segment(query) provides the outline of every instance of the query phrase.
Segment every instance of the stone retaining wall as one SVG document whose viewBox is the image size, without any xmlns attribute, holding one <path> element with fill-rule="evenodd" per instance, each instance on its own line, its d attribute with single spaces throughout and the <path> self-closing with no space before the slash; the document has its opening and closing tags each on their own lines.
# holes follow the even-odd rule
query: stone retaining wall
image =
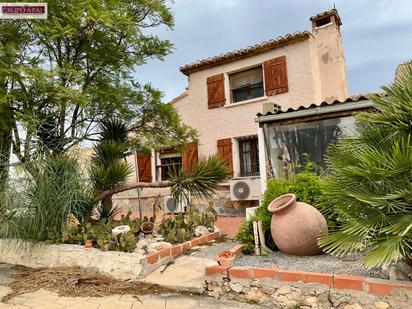
<svg viewBox="0 0 412 309">
<path fill-rule="evenodd" d="M 114 251 L 104 251 L 94 248 L 85 248 L 84 246 L 68 244 L 44 245 L 36 245 L 35 247 L 22 251 L 17 249 L 11 243 L 0 241 L 0 262 L 16 265 L 21 265 L 32 268 L 53 267 L 70 267 L 77 266 L 92 269 L 101 273 L 112 276 L 117 279 L 123 280 L 130 279 L 135 279 L 141 276 L 144 261 L 147 256 L 134 253 L 129 253 Z"/>
<path fill-rule="evenodd" d="M 300 308 L 304 309 L 315 308 L 363 309 L 412 308 L 412 284 L 404 282 L 391 282 L 387 280 L 371 279 L 363 279 L 359 277 L 313 273 L 308 273 L 296 271 L 279 271 L 275 269 L 259 268 L 247 268 L 223 266 L 206 267 L 207 294 L 218 299 L 234 299 L 271 306 L 278 308 Z"/>
<path fill-rule="evenodd" d="M 225 185 L 220 185 L 211 198 L 214 202 L 214 208 L 217 212 L 219 216 L 245 216 L 245 208 L 252 207 L 258 206 L 258 201 L 231 201 L 230 196 L 230 187 Z M 114 195 L 113 201 L 115 205 L 125 212 L 129 211 L 138 212 L 138 201 L 136 192 L 121 194 Z M 152 205 L 159 194 L 163 195 L 170 195 L 170 192 L 160 192 L 156 194 L 146 194 L 145 190 L 143 190 L 141 200 L 142 212 L 152 212 Z M 193 198 L 191 204 L 201 211 L 204 211 L 208 206 L 209 200 Z"/>
<path fill-rule="evenodd" d="M 63 244 L 47 245 L 37 245 L 28 249 L 24 249 L 12 242 L 8 241 L 0 240 L 0 263 L 6 263 L 14 265 L 21 265 L 32 268 L 53 267 L 70 267 L 77 266 L 92 269 L 96 271 L 113 277 L 120 280 L 133 280 L 144 277 L 176 256 L 191 248 L 212 240 L 220 236 L 220 232 L 217 231 L 213 233 L 195 238 L 182 244 L 178 244 L 162 250 L 145 255 L 134 253 L 130 253 L 115 251 L 104 251 L 94 248 L 86 248 L 80 245 Z"/>
<path fill-rule="evenodd" d="M 224 266 L 219 256 L 215 258 L 222 266 L 213 266 L 205 268 L 205 278 L 207 285 L 206 293 L 210 296 L 220 299 L 233 299 L 281 308 L 321 309 L 326 308 L 353 309 L 363 309 L 412 308 L 412 281 L 394 281 L 338 274 L 320 273 L 291 270 L 281 270 L 274 268 L 240 267 Z M 237 244 L 229 251 L 235 258 L 242 254 L 243 244 Z"/>
</svg>

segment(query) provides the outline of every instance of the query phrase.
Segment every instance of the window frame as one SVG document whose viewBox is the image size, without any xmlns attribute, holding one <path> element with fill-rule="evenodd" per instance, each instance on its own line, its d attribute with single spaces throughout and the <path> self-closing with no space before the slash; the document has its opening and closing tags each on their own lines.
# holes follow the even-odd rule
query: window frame
<svg viewBox="0 0 412 309">
<path fill-rule="evenodd" d="M 164 171 L 165 168 L 173 167 L 177 167 L 177 172 L 181 171 L 183 168 L 183 155 L 180 153 L 174 151 L 168 150 L 164 151 L 161 151 L 157 153 L 156 167 L 156 178 L 160 181 L 166 181 L 170 179 L 167 175 L 168 171 Z M 169 164 L 162 164 L 162 160 L 167 159 L 174 159 L 179 157 L 180 161 L 180 162 Z"/>
<path fill-rule="evenodd" d="M 238 139 L 239 163 L 240 171 L 239 169 L 240 177 L 251 177 L 260 175 L 259 148 L 258 140 L 258 136 L 251 136 Z M 246 167 L 244 163 L 245 155 L 248 153 L 250 157 L 251 166 L 250 171 L 246 171 Z M 249 144 L 249 150 L 245 151 L 243 149 L 243 145 Z"/>
<path fill-rule="evenodd" d="M 266 97 L 265 96 L 265 90 L 264 77 L 263 64 L 258 64 L 258 65 L 240 70 L 234 72 L 228 73 L 228 79 L 230 98 L 230 103 L 233 104 L 237 104 L 245 102 L 251 100 L 253 100 Z M 248 71 L 249 71 L 259 68 L 262 78 L 262 83 L 250 84 L 241 87 L 233 88 L 231 82 L 234 75 Z M 247 88 L 248 91 L 247 98 L 243 100 L 235 101 L 234 98 L 234 90 L 238 90 L 243 88 Z M 251 97 L 253 87 L 257 85 L 261 85 L 262 93 L 262 95 L 253 97 Z"/>
</svg>

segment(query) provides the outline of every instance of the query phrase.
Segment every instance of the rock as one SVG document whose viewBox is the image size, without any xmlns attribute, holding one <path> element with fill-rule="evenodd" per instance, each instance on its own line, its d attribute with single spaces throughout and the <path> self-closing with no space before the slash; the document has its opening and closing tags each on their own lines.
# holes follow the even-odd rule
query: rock
<svg viewBox="0 0 412 309">
<path fill-rule="evenodd" d="M 137 242 L 136 247 L 136 249 L 142 249 L 148 246 L 149 242 L 145 239 L 141 239 Z"/>
<path fill-rule="evenodd" d="M 153 208 L 155 212 L 155 218 L 153 232 L 155 234 L 159 234 L 160 232 L 160 228 L 161 224 L 165 221 L 165 213 L 163 209 L 163 204 L 161 196 L 159 195 L 155 202 L 153 204 Z"/>
<path fill-rule="evenodd" d="M 262 292 L 266 294 L 270 295 L 274 294 L 276 290 L 274 290 L 276 289 L 265 285 L 262 288 Z"/>
<path fill-rule="evenodd" d="M 306 298 L 305 301 L 305 305 L 309 306 L 310 307 L 316 307 L 318 306 L 318 302 L 317 297 L 313 296 Z"/>
<path fill-rule="evenodd" d="M 207 227 L 205 226 L 197 226 L 194 231 L 194 233 L 196 237 L 205 235 L 210 234 L 210 233 Z"/>
<path fill-rule="evenodd" d="M 67 218 L 67 224 L 66 222 L 67 227 L 74 227 L 79 225 L 80 223 L 78 219 L 71 213 L 70 213 Z"/>
<path fill-rule="evenodd" d="M 355 304 L 349 304 L 344 306 L 343 309 L 362 309 L 364 308 L 357 303 L 353 303 Z"/>
<path fill-rule="evenodd" d="M 240 293 L 243 289 L 243 288 L 242 284 L 235 282 L 229 282 L 229 285 L 232 290 L 237 293 Z"/>
<path fill-rule="evenodd" d="M 377 309 L 386 309 L 390 307 L 388 303 L 380 301 L 376 302 L 374 304 Z"/>
<path fill-rule="evenodd" d="M 291 288 L 289 286 L 285 285 L 284 285 L 278 289 L 277 292 L 279 294 L 283 295 L 287 294 L 291 292 Z"/>
<path fill-rule="evenodd" d="M 123 226 L 118 226 L 112 229 L 112 235 L 115 236 L 116 236 L 120 234 L 125 234 L 130 231 L 130 226 L 128 225 L 121 225 Z"/>
<path fill-rule="evenodd" d="M 265 301 L 266 297 L 260 289 L 256 288 L 252 288 L 246 293 L 245 297 L 247 301 L 251 302 L 262 303 Z"/>
<path fill-rule="evenodd" d="M 140 255 L 146 255 L 147 254 L 145 250 L 137 248 L 132 252 Z"/>
<path fill-rule="evenodd" d="M 148 252 L 158 251 L 164 249 L 172 247 L 172 244 L 167 242 L 163 242 L 165 241 L 161 242 L 157 242 L 151 243 L 148 245 Z"/>
</svg>

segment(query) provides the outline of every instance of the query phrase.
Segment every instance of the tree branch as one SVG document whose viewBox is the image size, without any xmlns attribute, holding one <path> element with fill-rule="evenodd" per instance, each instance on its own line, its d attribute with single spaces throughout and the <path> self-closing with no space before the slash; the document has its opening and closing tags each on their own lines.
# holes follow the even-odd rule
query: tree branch
<svg viewBox="0 0 412 309">
<path fill-rule="evenodd" d="M 103 191 L 100 195 L 100 199 L 101 201 L 104 197 L 108 196 L 122 192 L 138 188 L 162 188 L 171 187 L 172 183 L 169 181 L 152 182 L 148 183 L 144 182 L 140 182 L 134 181 L 135 182 L 128 183 L 118 187 L 109 190 Z"/>
</svg>

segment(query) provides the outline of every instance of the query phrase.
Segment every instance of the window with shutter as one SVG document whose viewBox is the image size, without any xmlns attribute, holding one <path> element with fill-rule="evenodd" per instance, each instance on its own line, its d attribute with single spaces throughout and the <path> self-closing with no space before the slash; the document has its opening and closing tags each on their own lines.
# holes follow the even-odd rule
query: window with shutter
<svg viewBox="0 0 412 309">
<path fill-rule="evenodd" d="M 142 152 L 138 152 L 137 155 L 138 170 L 139 176 L 139 181 L 144 182 L 150 182 L 152 181 L 151 160 L 151 154 L 149 154 Z"/>
<path fill-rule="evenodd" d="M 224 73 L 216 75 L 207 78 L 207 82 L 208 102 L 208 107 L 209 109 L 216 108 L 223 106 L 225 103 L 224 79 L 224 78 Z"/>
<path fill-rule="evenodd" d="M 191 143 L 183 154 L 182 156 L 183 166 L 183 170 L 191 170 L 198 160 L 198 148 L 196 143 Z"/>
<path fill-rule="evenodd" d="M 231 90 L 232 103 L 248 100 L 259 97 L 261 97 L 264 95 L 263 86 L 263 80 L 262 67 L 260 66 L 255 68 L 250 69 L 236 73 L 230 75 L 229 78 Z"/>
<path fill-rule="evenodd" d="M 287 75 L 286 56 L 283 56 L 265 61 L 263 65 L 264 65 L 265 90 L 267 96 L 271 96 L 282 93 L 288 92 L 288 80 Z"/>
<path fill-rule="evenodd" d="M 227 166 L 229 175 L 233 177 L 233 169 L 232 148 L 232 143 L 231 138 L 226 138 L 228 139 L 222 139 L 217 141 L 217 151 L 219 158 L 225 162 Z"/>
</svg>

